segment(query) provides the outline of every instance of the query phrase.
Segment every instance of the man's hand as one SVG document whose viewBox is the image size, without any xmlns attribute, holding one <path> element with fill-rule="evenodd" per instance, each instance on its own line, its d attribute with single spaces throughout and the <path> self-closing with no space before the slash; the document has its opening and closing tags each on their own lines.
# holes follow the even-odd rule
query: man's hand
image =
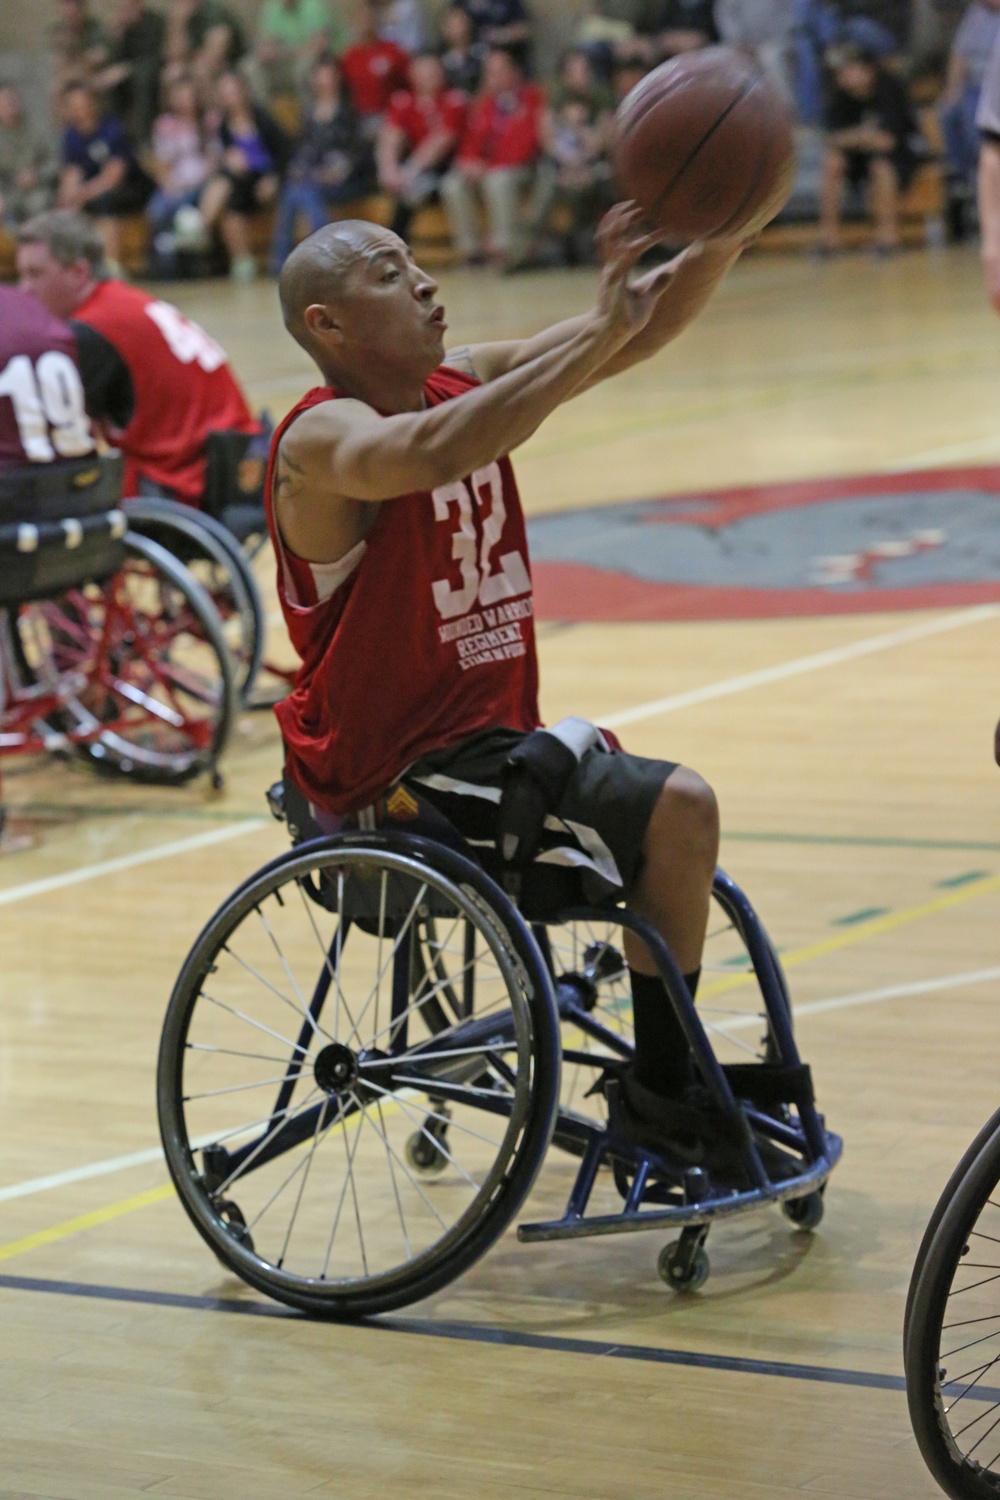
<svg viewBox="0 0 1000 1500">
<path fill-rule="evenodd" d="M 667 262 L 634 279 L 631 274 L 644 254 L 663 240 L 662 232 L 649 232 L 645 227 L 642 209 L 634 202 L 616 204 L 602 219 L 596 237 L 598 251 L 603 267 L 597 302 L 597 314 L 624 342 L 633 337 L 646 326 L 660 299 L 683 262 L 699 251 L 695 245 Z"/>
</svg>

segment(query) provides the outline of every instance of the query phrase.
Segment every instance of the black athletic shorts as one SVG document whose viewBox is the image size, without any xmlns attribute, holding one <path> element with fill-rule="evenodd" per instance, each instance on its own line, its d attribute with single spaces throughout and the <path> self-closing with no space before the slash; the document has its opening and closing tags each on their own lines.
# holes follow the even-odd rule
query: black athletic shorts
<svg viewBox="0 0 1000 1500">
<path fill-rule="evenodd" d="M 547 818 L 540 852 L 523 878 L 520 905 L 527 916 L 541 918 L 569 905 L 614 902 L 628 894 L 638 873 L 646 830 L 656 801 L 676 763 L 638 757 L 622 751 L 593 748 L 585 753 L 555 814 Z M 402 776 L 403 783 L 444 815 L 457 829 L 493 879 L 502 879 L 503 868 L 496 849 L 495 831 L 504 763 L 513 748 L 525 737 L 522 732 L 497 727 L 421 758 Z"/>
</svg>

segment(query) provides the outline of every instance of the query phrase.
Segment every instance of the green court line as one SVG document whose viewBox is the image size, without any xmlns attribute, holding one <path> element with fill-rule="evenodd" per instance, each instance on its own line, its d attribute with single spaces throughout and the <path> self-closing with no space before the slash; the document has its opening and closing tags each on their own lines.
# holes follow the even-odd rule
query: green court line
<svg viewBox="0 0 1000 1500">
<path fill-rule="evenodd" d="M 879 907 L 869 907 L 838 918 L 832 919 L 832 925 L 849 926 L 884 915 L 888 912 L 889 908 Z"/>
<path fill-rule="evenodd" d="M 937 886 L 944 888 L 951 888 L 963 886 L 989 877 L 990 872 L 979 870 L 964 873 L 936 882 Z"/>
<path fill-rule="evenodd" d="M 736 831 L 723 830 L 723 841 L 787 845 L 916 849 L 914 850 L 1000 853 L 1000 842 L 967 840 L 799 833 L 776 831 Z M 218 822 L 239 821 L 262 815 L 264 801 L 262 797 L 253 807 L 238 810 L 213 807 L 187 807 L 173 808 L 95 804 L 84 805 L 51 803 L 39 801 L 7 804 L 9 816 L 22 817 L 57 815 L 81 819 L 107 817 L 137 817 Z M 977 871 L 953 879 L 956 885 L 984 877 L 989 873 Z"/>
<path fill-rule="evenodd" d="M 802 834 L 783 832 L 722 831 L 723 841 L 853 847 L 890 848 L 954 851 L 1000 852 L 1000 842 L 897 837 L 891 836 L 863 836 L 824 834 Z"/>
</svg>

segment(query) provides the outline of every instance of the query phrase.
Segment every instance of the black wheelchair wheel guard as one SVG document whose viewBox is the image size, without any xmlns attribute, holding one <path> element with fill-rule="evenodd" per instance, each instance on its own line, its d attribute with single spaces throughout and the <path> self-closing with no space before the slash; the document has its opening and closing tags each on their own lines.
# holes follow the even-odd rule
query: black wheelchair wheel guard
<svg viewBox="0 0 1000 1500">
<path fill-rule="evenodd" d="M 248 1283 L 277 1299 L 323 1317 L 352 1318 L 406 1305 L 453 1280 L 507 1228 L 529 1190 L 549 1144 L 559 1089 L 558 1034 L 549 977 L 527 927 L 505 896 L 469 859 L 404 833 L 341 836 L 304 844 L 257 872 L 217 912 L 190 952 L 168 1006 L 158 1065 L 158 1109 L 166 1157 L 182 1202 L 199 1232 L 223 1260 Z M 476 928 L 476 966 L 490 978 L 492 998 L 485 1011 L 455 1020 L 448 1033 L 423 1024 L 422 1013 L 444 992 L 413 960 L 414 928 L 422 908 L 436 913 L 439 942 L 449 943 L 444 923 Z M 241 1097 L 273 1097 L 252 1121 L 234 1120 Z M 370 899 L 383 920 L 372 924 Z"/>
</svg>

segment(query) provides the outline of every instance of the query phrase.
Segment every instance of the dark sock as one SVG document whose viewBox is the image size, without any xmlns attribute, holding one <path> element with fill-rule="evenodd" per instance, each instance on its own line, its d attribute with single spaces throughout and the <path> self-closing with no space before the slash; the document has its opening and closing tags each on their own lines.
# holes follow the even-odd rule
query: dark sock
<svg viewBox="0 0 1000 1500">
<path fill-rule="evenodd" d="M 630 971 L 635 1037 L 634 1075 L 637 1082 L 658 1095 L 669 1098 L 678 1098 L 695 1077 L 689 1045 L 659 976 L 652 976 Z M 701 969 L 684 978 L 690 994 L 694 999 Z"/>
</svg>

